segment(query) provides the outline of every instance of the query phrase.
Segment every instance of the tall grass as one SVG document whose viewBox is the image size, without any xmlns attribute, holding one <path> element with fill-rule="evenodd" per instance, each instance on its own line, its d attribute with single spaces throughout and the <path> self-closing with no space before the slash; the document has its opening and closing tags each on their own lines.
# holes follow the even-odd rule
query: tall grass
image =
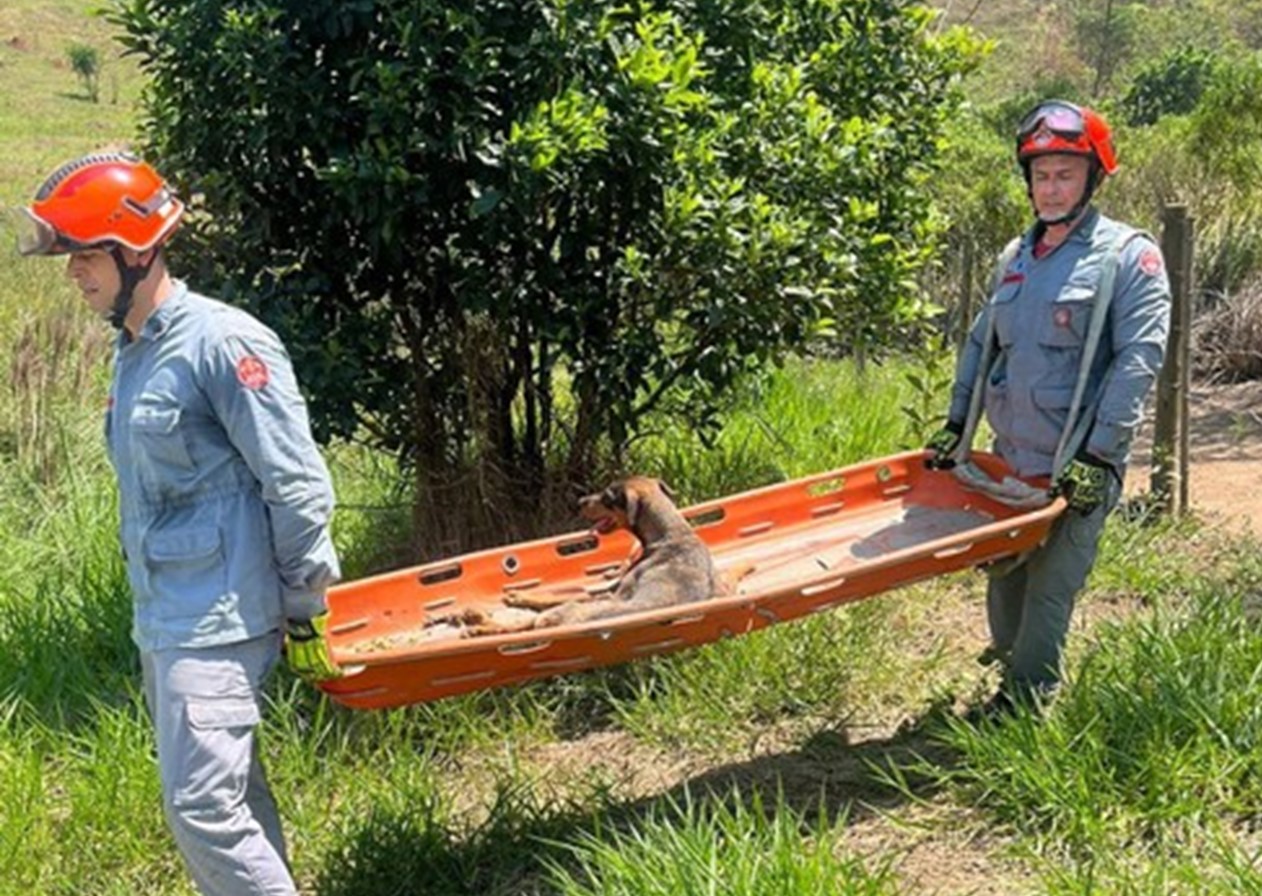
<svg viewBox="0 0 1262 896">
<path fill-rule="evenodd" d="M 890 870 L 879 866 L 870 870 L 862 860 L 838 855 L 830 846 L 844 820 L 830 823 L 823 813 L 814 821 L 800 817 L 781 803 L 765 808 L 761 796 L 748 801 L 738 792 L 730 800 L 701 806 L 687 798 L 681 805 L 669 800 L 632 829 L 586 833 L 568 847 L 575 868 L 556 860 L 548 863 L 558 896 L 700 896 L 717 893 L 746 896 L 769 894 L 799 894 L 803 896 L 881 896 L 897 892 Z"/>
<path fill-rule="evenodd" d="M 1043 719 L 1027 713 L 1000 725 L 951 724 L 942 736 L 961 754 L 959 765 L 943 774 L 963 798 L 984 808 L 999 822 L 1026 835 L 1031 852 L 1048 859 L 1049 892 L 1091 892 L 1093 876 L 1102 873 L 1131 887 L 1187 867 L 1189 862 L 1218 864 L 1196 892 L 1245 892 L 1211 880 L 1258 881 L 1257 844 L 1229 846 L 1232 831 L 1250 831 L 1262 799 L 1262 707 L 1257 698 L 1262 681 L 1262 634 L 1244 612 L 1239 596 L 1256 590 L 1261 570 L 1255 546 L 1245 543 L 1221 547 L 1231 557 L 1225 566 L 1193 583 L 1184 597 L 1162 593 L 1152 614 L 1103 629 L 1078 667 L 1070 687 Z M 1106 856 L 1149 856 L 1136 867 Z"/>
</svg>

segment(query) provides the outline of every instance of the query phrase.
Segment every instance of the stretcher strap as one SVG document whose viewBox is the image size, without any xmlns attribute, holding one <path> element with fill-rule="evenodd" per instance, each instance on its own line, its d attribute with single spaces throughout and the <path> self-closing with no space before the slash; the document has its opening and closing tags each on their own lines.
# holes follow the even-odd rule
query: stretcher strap
<svg viewBox="0 0 1262 896">
<path fill-rule="evenodd" d="M 1011 507 L 1025 509 L 1039 509 L 1051 503 L 1052 497 L 1047 489 L 1034 486 L 1013 476 L 1006 476 L 1001 480 L 996 480 L 970 460 L 955 465 L 952 469 L 953 476 L 966 488 L 981 492 Z"/>
</svg>

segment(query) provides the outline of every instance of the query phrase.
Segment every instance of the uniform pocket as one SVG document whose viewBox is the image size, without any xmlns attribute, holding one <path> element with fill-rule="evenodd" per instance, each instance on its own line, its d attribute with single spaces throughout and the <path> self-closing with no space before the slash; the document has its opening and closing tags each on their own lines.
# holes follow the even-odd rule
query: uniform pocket
<svg viewBox="0 0 1262 896">
<path fill-rule="evenodd" d="M 1067 411 L 1071 404 L 1074 391 L 1073 387 L 1043 387 L 1033 390 L 1033 399 L 1035 406 L 1042 410 L 1052 412 Z"/>
<path fill-rule="evenodd" d="M 195 812 L 203 816 L 230 818 L 245 799 L 252 761 L 254 728 L 261 718 L 257 704 L 252 700 L 239 697 L 219 698 L 200 697 L 186 702 L 188 728 L 179 735 L 179 745 L 171 799 L 172 807 L 177 813 Z"/>
<path fill-rule="evenodd" d="M 1000 346 L 1008 348 L 1015 344 L 1019 336 L 1020 322 L 1013 302 L 1021 290 L 1021 283 L 1010 283 L 999 287 L 991 297 L 989 310 L 995 321 L 994 327 L 996 338 Z"/>
<path fill-rule="evenodd" d="M 131 431 L 140 456 L 138 461 L 152 465 L 156 471 L 186 472 L 195 469 L 180 425 L 182 414 L 181 408 L 171 400 L 152 395 L 141 395 L 133 409 L 130 420 Z"/>
<path fill-rule="evenodd" d="M 224 554 L 220 532 L 217 528 L 196 528 L 147 533 L 144 548 L 149 573 L 152 597 L 157 600 L 163 616 L 168 619 L 195 618 L 208 614 L 224 596 L 226 579 Z"/>
<path fill-rule="evenodd" d="M 1071 284 L 1063 288 L 1039 324 L 1038 339 L 1041 345 L 1062 349 L 1081 348 L 1086 338 L 1094 302 L 1095 291 L 1094 287 Z"/>
</svg>

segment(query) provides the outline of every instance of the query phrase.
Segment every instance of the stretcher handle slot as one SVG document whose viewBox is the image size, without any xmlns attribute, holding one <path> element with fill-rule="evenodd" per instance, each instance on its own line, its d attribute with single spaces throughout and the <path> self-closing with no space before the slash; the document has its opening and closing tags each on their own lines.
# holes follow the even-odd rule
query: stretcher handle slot
<svg viewBox="0 0 1262 896">
<path fill-rule="evenodd" d="M 947 547 L 934 552 L 932 556 L 936 559 L 945 559 L 961 555 L 968 552 L 974 547 L 974 543 L 969 542 L 962 545 Z"/>
<path fill-rule="evenodd" d="M 531 589 L 541 584 L 543 580 L 540 578 L 535 578 L 513 583 L 508 583 L 502 586 L 502 591 L 511 593 Z"/>
<path fill-rule="evenodd" d="M 672 626 L 679 626 L 692 624 L 698 622 L 703 621 L 707 618 L 707 614 L 702 613 L 678 617 L 667 620 L 665 624 Z"/>
<path fill-rule="evenodd" d="M 907 483 L 903 483 L 887 487 L 881 491 L 884 497 L 892 497 L 909 492 L 913 487 Z"/>
<path fill-rule="evenodd" d="M 516 644 L 511 644 L 501 645 L 498 649 L 499 653 L 506 656 L 527 654 L 537 652 L 546 649 L 552 645 L 553 641 L 549 639 L 547 640 L 533 641 Z"/>
<path fill-rule="evenodd" d="M 839 588 L 848 581 L 849 576 L 843 576 L 802 588 L 800 592 L 802 596 L 809 597 L 826 592 L 835 588 Z"/>
<path fill-rule="evenodd" d="M 816 518 L 832 514 L 838 512 L 844 508 L 845 502 L 841 501 L 837 501 L 826 504 L 819 505 L 811 509 L 811 515 Z"/>
<path fill-rule="evenodd" d="M 615 561 L 591 565 L 585 568 L 584 573 L 589 576 L 593 576 L 600 575 L 620 569 L 623 565 L 621 561 Z"/>
<path fill-rule="evenodd" d="M 545 671 L 562 670 L 576 668 L 581 668 L 592 662 L 592 656 L 582 656 L 574 658 L 553 660 L 546 660 L 536 661 L 530 664 L 530 669 Z"/>
<path fill-rule="evenodd" d="M 805 490 L 808 496 L 813 497 L 818 497 L 829 494 L 832 494 L 842 490 L 845 485 L 845 478 L 840 476 L 833 477 L 810 484 Z"/>
<path fill-rule="evenodd" d="M 741 538 L 763 533 L 770 530 L 775 525 L 773 521 L 768 520 L 746 526 L 741 528 L 738 533 Z"/>
<path fill-rule="evenodd" d="M 673 638 L 636 646 L 632 648 L 635 653 L 641 654 L 657 652 L 666 650 L 686 644 L 686 640 L 682 638 Z"/>
<path fill-rule="evenodd" d="M 333 625 L 330 630 L 333 635 L 343 635 L 360 629 L 366 627 L 369 623 L 368 618 L 360 618 Z"/>
<path fill-rule="evenodd" d="M 462 567 L 460 562 L 441 567 L 423 571 L 417 576 L 421 586 L 431 586 L 459 578 L 462 574 Z"/>
<path fill-rule="evenodd" d="M 462 675 L 445 677 L 431 679 L 429 684 L 433 687 L 441 687 L 468 682 L 483 680 L 494 677 L 497 673 L 493 670 L 483 670 Z"/>
<path fill-rule="evenodd" d="M 569 556 L 594 550 L 599 546 L 599 538 L 593 534 L 589 534 L 580 538 L 559 542 L 556 546 L 556 553 L 561 556 Z"/>
<path fill-rule="evenodd" d="M 447 597 L 428 602 L 422 605 L 425 610 L 430 612 L 445 608 L 453 605 L 457 600 L 453 597 Z"/>
<path fill-rule="evenodd" d="M 722 521 L 726 515 L 725 510 L 721 507 L 716 507 L 692 514 L 685 514 L 685 518 L 694 528 L 698 528 L 715 524 Z"/>
</svg>

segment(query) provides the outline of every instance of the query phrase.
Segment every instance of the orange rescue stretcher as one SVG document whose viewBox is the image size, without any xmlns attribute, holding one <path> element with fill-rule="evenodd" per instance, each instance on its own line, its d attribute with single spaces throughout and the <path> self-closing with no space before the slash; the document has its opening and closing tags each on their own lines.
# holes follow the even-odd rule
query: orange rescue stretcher
<svg viewBox="0 0 1262 896">
<path fill-rule="evenodd" d="M 336 702 L 362 709 L 394 707 L 633 660 L 749 633 L 771 624 L 829 610 L 916 581 L 1021 555 L 1041 544 L 1066 503 L 1060 498 L 1038 509 L 1017 509 L 967 486 L 949 472 L 925 469 L 925 452 L 916 451 L 874 460 L 682 508 L 721 570 L 743 571 L 734 593 L 703 601 L 567 626 L 470 637 L 437 620 L 470 608 L 487 610 L 514 592 L 577 586 L 594 593 L 603 589 L 636 545 L 629 532 L 580 532 L 496 548 L 342 584 L 329 591 L 332 656 L 351 673 L 320 685 Z M 994 455 L 975 453 L 972 462 L 998 481 L 1008 470 Z"/>
</svg>

